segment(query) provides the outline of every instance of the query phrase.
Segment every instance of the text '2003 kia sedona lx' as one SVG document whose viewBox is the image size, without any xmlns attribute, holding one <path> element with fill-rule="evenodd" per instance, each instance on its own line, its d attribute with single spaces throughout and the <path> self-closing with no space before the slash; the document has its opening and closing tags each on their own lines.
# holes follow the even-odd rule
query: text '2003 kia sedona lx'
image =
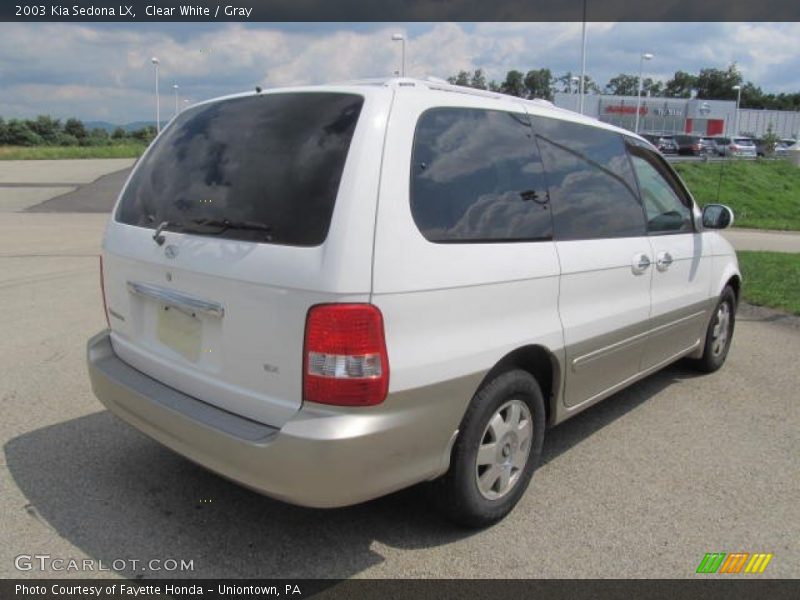
<svg viewBox="0 0 800 600">
<path fill-rule="evenodd" d="M 274 498 L 310 507 L 338 507 L 361 502 L 420 482 L 433 481 L 433 498 L 453 520 L 478 527 L 506 516 L 525 491 L 541 453 L 545 430 L 678 358 L 687 357 L 708 372 L 723 365 L 731 342 L 741 281 L 734 250 L 716 231 L 734 219 L 728 207 L 713 204 L 700 211 L 682 182 L 651 144 L 634 134 L 549 105 L 430 81 L 403 78 L 250 93 L 208 101 L 182 111 L 161 133 L 138 162 L 120 195 L 103 240 L 101 270 L 108 329 L 89 340 L 88 363 L 94 393 L 113 413 L 161 443 L 209 469 Z"/>
</svg>

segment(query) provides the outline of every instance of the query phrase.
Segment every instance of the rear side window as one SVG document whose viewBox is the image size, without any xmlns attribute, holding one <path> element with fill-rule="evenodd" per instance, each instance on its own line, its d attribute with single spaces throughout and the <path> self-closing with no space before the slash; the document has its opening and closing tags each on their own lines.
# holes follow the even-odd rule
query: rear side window
<svg viewBox="0 0 800 600">
<path fill-rule="evenodd" d="M 119 222 L 153 229 L 166 222 L 166 229 L 233 239 L 301 246 L 320 245 L 326 238 L 347 154 L 363 103 L 362 96 L 337 93 L 285 93 L 243 97 L 195 107 L 180 114 L 149 151 L 126 188 L 116 216 Z"/>
<path fill-rule="evenodd" d="M 458 108 L 435 108 L 427 111 L 420 117 L 415 134 L 411 170 L 411 208 L 414 220 L 423 235 L 432 242 L 497 242 L 551 239 L 552 226 L 545 180 L 527 115 L 501 111 Z"/>
<path fill-rule="evenodd" d="M 542 158 L 547 174 L 552 205 L 555 238 L 559 240 L 572 240 L 639 236 L 646 234 L 643 213 L 636 189 L 636 183 L 623 140 L 619 134 L 590 126 L 542 117 L 533 117 L 532 122 L 537 135 Z"/>
</svg>

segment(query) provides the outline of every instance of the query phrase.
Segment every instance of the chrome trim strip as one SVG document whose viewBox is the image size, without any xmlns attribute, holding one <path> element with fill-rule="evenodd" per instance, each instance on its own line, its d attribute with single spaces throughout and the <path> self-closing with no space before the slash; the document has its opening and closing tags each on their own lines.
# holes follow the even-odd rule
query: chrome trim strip
<svg viewBox="0 0 800 600">
<path fill-rule="evenodd" d="M 586 363 L 598 358 L 602 355 L 613 352 L 629 345 L 641 339 L 655 334 L 689 320 L 694 319 L 704 314 L 707 311 L 699 311 L 643 332 L 576 358 L 572 362 L 572 368 L 574 370 Z"/>
<path fill-rule="evenodd" d="M 563 421 L 586 408 L 629 386 L 629 385 L 650 375 L 684 356 L 689 354 L 702 344 L 703 339 L 701 338 L 686 349 L 680 351 L 652 366 L 598 393 L 575 405 L 564 407 L 559 422 Z"/>
<path fill-rule="evenodd" d="M 220 318 L 224 316 L 224 307 L 219 303 L 198 298 L 184 293 L 154 285 L 128 281 L 127 286 L 128 290 L 133 294 L 152 299 L 180 310 L 203 313 L 212 316 Z"/>
</svg>

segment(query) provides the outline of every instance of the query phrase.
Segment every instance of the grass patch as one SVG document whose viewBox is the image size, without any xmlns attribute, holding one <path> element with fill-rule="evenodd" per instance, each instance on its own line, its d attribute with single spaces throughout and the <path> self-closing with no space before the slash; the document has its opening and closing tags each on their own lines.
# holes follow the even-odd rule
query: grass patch
<svg viewBox="0 0 800 600">
<path fill-rule="evenodd" d="M 737 253 L 743 280 L 742 290 L 744 300 L 751 304 L 770 307 L 780 309 L 795 315 L 800 315 L 800 254 L 768 252 L 741 251 Z"/>
<path fill-rule="evenodd" d="M 674 167 L 684 180 L 700 205 L 718 202 L 729 206 L 734 210 L 736 227 L 788 230 L 800 230 L 800 168 L 782 160 L 733 160 L 721 162 L 689 162 L 673 163 Z"/>
<path fill-rule="evenodd" d="M 106 146 L 34 146 L 30 147 L 12 146 L 0 146 L 0 160 L 29 160 L 62 159 L 133 158 L 138 158 L 146 148 L 146 144 L 134 143 L 125 143 Z"/>
</svg>

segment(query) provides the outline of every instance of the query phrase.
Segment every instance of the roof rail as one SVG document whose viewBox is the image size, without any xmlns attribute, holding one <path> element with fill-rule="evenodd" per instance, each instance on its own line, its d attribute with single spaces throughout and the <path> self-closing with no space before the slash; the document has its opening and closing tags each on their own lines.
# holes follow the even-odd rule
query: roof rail
<svg viewBox="0 0 800 600">
<path fill-rule="evenodd" d="M 449 92 L 516 102 L 528 103 L 551 110 L 578 115 L 575 111 L 555 106 L 553 102 L 539 98 L 527 99 L 499 92 L 452 84 L 445 80 L 434 76 L 428 76 L 423 79 L 407 77 L 375 78 L 348 81 L 341 83 L 352 85 L 377 85 L 389 87 L 407 87 L 424 86 L 431 90 Z M 585 115 L 581 115 L 588 120 L 597 121 L 598 119 Z"/>
<path fill-rule="evenodd" d="M 375 78 L 370 78 L 337 82 L 338 84 L 355 85 L 378 85 L 390 87 L 413 87 L 418 85 L 427 87 L 432 90 L 445 91 L 494 98 L 505 98 L 514 99 L 514 97 L 502 93 L 456 85 L 452 84 L 445 80 L 437 77 L 428 76 L 423 79 L 407 77 Z"/>
<path fill-rule="evenodd" d="M 491 98 L 498 99 L 508 98 L 513 100 L 513 97 L 497 92 L 452 84 L 438 78 L 430 77 L 419 82 L 425 85 L 432 90 L 444 91 Z"/>
<path fill-rule="evenodd" d="M 332 82 L 327 85 L 376 85 L 381 86 L 390 85 L 397 78 L 379 78 L 367 78 L 351 80 L 347 80 Z"/>
</svg>

